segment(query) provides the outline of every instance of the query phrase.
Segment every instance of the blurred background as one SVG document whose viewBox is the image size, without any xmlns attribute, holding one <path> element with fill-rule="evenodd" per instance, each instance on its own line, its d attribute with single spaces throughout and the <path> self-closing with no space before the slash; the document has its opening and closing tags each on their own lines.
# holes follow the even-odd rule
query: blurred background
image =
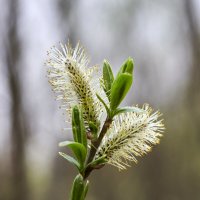
<svg viewBox="0 0 200 200">
<path fill-rule="evenodd" d="M 58 156 L 58 142 L 71 137 L 71 132 L 62 130 L 66 125 L 62 113 L 59 107 L 60 103 L 56 101 L 46 78 L 46 68 L 43 64 L 47 57 L 46 52 L 52 45 L 58 45 L 59 41 L 65 43 L 69 39 L 74 46 L 80 40 L 91 58 L 91 66 L 98 63 L 100 67 L 104 58 L 108 59 L 116 72 L 125 59 L 129 56 L 133 57 L 135 62 L 135 75 L 134 84 L 124 104 L 142 104 L 147 102 L 156 109 L 161 110 L 165 119 L 166 131 L 160 145 L 156 146 L 148 156 L 139 159 L 139 163 L 125 171 L 119 172 L 116 168 L 107 166 L 101 170 L 97 170 L 90 177 L 91 183 L 87 200 L 200 200 L 200 194 L 200 0 L 156 0 L 152 1 L 144 0 L 44 0 L 0 0 L 0 141 L 0 200 L 55 200 L 68 199 L 71 183 L 76 173 L 75 168 Z"/>
</svg>

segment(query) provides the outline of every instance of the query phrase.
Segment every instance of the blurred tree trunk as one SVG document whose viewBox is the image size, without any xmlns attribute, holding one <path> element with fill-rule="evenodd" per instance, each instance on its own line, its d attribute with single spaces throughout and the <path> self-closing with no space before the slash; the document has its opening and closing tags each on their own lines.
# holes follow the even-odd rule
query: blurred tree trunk
<svg viewBox="0 0 200 200">
<path fill-rule="evenodd" d="M 46 194 L 45 199 L 49 200 L 52 199 L 52 200 L 57 199 L 67 199 L 69 196 L 69 194 L 71 187 L 72 182 L 73 174 L 71 170 L 70 164 L 61 158 L 56 154 L 56 157 L 54 158 L 52 176 L 51 182 L 48 189 Z M 74 17 L 72 20 L 71 16 L 73 16 L 74 11 L 74 7 L 76 7 L 77 0 L 73 0 L 75 1 L 67 0 L 60 0 L 57 2 L 58 6 L 58 17 L 60 18 L 60 22 L 62 25 L 63 37 L 64 35 L 63 41 L 65 41 L 69 38 L 70 44 L 74 47 L 75 44 L 76 46 L 76 29 L 76 23 L 74 23 Z"/>
<path fill-rule="evenodd" d="M 77 36 L 77 29 L 76 27 L 78 23 L 77 24 L 77 20 L 76 13 L 77 15 L 76 8 L 77 4 L 78 6 L 78 0 L 72 0 L 74 1 L 68 0 L 58 0 L 57 5 L 58 3 L 59 15 L 61 16 L 57 16 L 60 18 L 60 22 L 62 25 L 62 31 L 64 36 L 64 40 L 65 42 L 68 38 L 72 46 L 76 45 L 77 41 L 75 41 Z"/>
<path fill-rule="evenodd" d="M 200 107 L 199 105 L 200 99 L 200 39 L 198 29 L 197 17 L 195 14 L 195 0 L 184 0 L 183 3 L 185 16 L 184 21 L 188 28 L 188 39 L 189 47 L 188 51 L 190 52 L 191 58 L 188 77 L 190 77 L 186 90 L 185 95 L 185 101 L 181 104 L 181 108 L 177 107 L 178 111 L 170 111 L 169 116 L 172 115 L 171 119 L 167 119 L 170 124 L 174 123 L 173 121 L 178 116 L 178 123 L 181 124 L 179 129 L 171 129 L 167 127 L 168 132 L 173 134 L 171 131 L 177 130 L 178 134 L 182 135 L 182 137 L 178 139 L 183 143 L 183 138 L 186 137 L 187 142 L 194 145 L 191 151 L 186 148 L 181 151 L 182 155 L 178 158 L 180 163 L 185 162 L 182 160 L 188 158 L 187 152 L 190 152 L 189 159 L 195 159 L 190 156 L 193 152 L 198 142 L 194 142 L 187 138 L 199 137 L 199 129 Z M 154 155 L 149 161 L 148 169 L 144 166 L 145 168 L 143 176 L 148 178 L 151 182 L 149 184 L 149 188 L 146 192 L 148 199 L 161 199 L 164 197 L 169 198 L 173 198 L 190 199 L 198 199 L 198 194 L 194 192 L 198 191 L 199 184 L 197 184 L 195 177 L 192 172 L 192 166 L 186 165 L 188 172 L 184 176 L 180 173 L 182 169 L 176 169 L 179 165 L 177 162 L 170 158 L 169 163 L 164 160 L 165 158 L 163 155 L 168 151 L 168 155 L 173 155 L 170 149 L 163 149 L 159 149 L 159 152 L 153 152 Z M 173 175 L 175 170 L 177 170 L 176 177 L 172 185 L 167 185 L 167 180 L 171 180 Z M 166 165 L 174 165 L 172 173 L 169 171 L 165 172 L 164 170 Z M 177 145 L 181 145 L 176 140 L 175 135 L 174 139 Z M 187 181 L 184 183 L 184 177 L 187 177 Z M 171 179 L 164 175 L 168 172 L 168 175 Z M 185 115 L 182 119 L 180 115 Z M 188 190 L 184 190 L 183 188 L 188 188 Z M 177 123 L 174 127 L 178 127 Z M 184 119 L 186 121 L 180 121 Z M 153 166 L 156 164 L 156 167 Z M 174 125 L 170 125 L 171 127 Z M 195 135 L 192 137 L 191 135 Z M 172 141 L 171 144 L 173 146 Z M 162 179 L 159 177 L 163 177 Z"/>
<path fill-rule="evenodd" d="M 195 104 L 196 100 L 199 100 L 200 94 L 200 48 L 200 38 L 198 28 L 198 23 L 197 21 L 198 19 L 196 15 L 195 9 L 194 0 L 189 0 L 191 1 L 185 0 L 185 5 L 186 17 L 188 22 L 188 26 L 189 30 L 188 29 L 190 43 L 191 47 L 191 76 L 190 81 L 188 85 L 188 93 L 187 100 L 191 107 L 191 104 Z"/>
<path fill-rule="evenodd" d="M 185 3 L 186 19 L 188 23 L 188 35 L 190 44 L 191 52 L 190 78 L 186 94 L 186 105 L 188 110 L 189 116 L 188 115 L 189 118 L 188 123 L 189 121 L 188 127 L 192 129 L 196 135 L 196 137 L 198 141 L 200 140 L 199 131 L 200 106 L 199 104 L 200 100 L 200 36 L 198 24 L 198 19 L 197 14 L 195 8 L 195 1 L 193 0 L 187 1 L 189 0 L 185 0 L 184 3 Z"/>
<path fill-rule="evenodd" d="M 18 14 L 17 12 L 18 4 L 18 0 L 10 0 L 9 5 L 8 32 L 8 37 L 6 45 L 7 57 L 8 85 L 9 84 L 11 100 L 12 100 L 11 105 L 11 113 L 10 117 L 11 129 L 11 162 L 12 178 L 11 182 L 12 186 L 12 190 L 11 199 L 14 200 L 23 200 L 28 199 L 27 192 L 27 180 L 26 176 L 25 155 L 25 142 L 27 134 L 27 130 L 25 124 L 25 120 L 23 108 L 22 103 L 22 98 L 20 82 L 20 69 L 18 65 L 20 57 L 20 52 L 21 48 L 17 32 Z"/>
</svg>

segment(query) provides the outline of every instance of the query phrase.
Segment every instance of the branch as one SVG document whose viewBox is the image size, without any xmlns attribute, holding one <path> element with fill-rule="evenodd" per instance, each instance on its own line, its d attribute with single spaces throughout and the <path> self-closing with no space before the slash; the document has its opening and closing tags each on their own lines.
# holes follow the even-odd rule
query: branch
<svg viewBox="0 0 200 200">
<path fill-rule="evenodd" d="M 103 138 L 107 131 L 110 126 L 111 122 L 112 124 L 112 119 L 111 119 L 107 117 L 107 119 L 105 121 L 101 131 L 97 140 L 93 141 L 92 142 L 90 153 L 88 158 L 87 163 L 88 164 L 92 161 L 96 153 L 98 148 L 100 145 Z M 87 178 L 94 168 L 90 166 L 86 168 L 84 178 L 85 179 Z"/>
</svg>

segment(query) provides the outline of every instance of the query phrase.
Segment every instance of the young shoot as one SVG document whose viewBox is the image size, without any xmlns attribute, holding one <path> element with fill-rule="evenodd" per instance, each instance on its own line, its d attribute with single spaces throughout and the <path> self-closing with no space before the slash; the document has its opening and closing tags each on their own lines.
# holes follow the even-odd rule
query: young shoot
<svg viewBox="0 0 200 200">
<path fill-rule="evenodd" d="M 141 108 L 132 106 L 121 107 L 120 105 L 126 96 L 131 87 L 133 80 L 134 63 L 132 58 L 128 58 L 121 66 L 116 76 L 114 76 L 112 69 L 108 61 L 104 60 L 101 75 L 97 67 L 89 67 L 89 61 L 83 47 L 78 43 L 74 49 L 68 44 L 66 45 L 60 44 L 60 48 L 52 47 L 48 53 L 48 59 L 46 63 L 48 67 L 48 76 L 49 82 L 58 100 L 61 100 L 62 106 L 68 122 L 71 123 L 73 135 L 73 141 L 64 141 L 59 143 L 59 147 L 65 147 L 70 148 L 73 154 L 69 155 L 59 152 L 61 156 L 75 166 L 78 170 L 78 174 L 75 178 L 71 189 L 70 200 L 84 200 L 87 194 L 89 184 L 88 177 L 94 169 L 99 169 L 108 164 L 115 166 L 120 170 L 123 170 L 130 166 L 131 161 L 137 163 L 137 156 L 142 156 L 151 151 L 153 145 L 158 144 L 164 130 L 164 126 L 160 118 L 161 114 L 157 111 L 153 113 L 153 109 L 146 103 Z"/>
</svg>

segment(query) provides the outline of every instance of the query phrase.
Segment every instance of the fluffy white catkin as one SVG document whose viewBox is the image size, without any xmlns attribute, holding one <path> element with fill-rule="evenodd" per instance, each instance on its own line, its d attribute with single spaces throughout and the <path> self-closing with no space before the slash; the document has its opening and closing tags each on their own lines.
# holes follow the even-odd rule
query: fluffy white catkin
<svg viewBox="0 0 200 200">
<path fill-rule="evenodd" d="M 137 162 L 136 156 L 141 156 L 148 153 L 151 149 L 152 145 L 158 144 L 162 135 L 164 128 L 162 121 L 158 119 L 161 115 L 158 111 L 153 113 L 149 105 L 145 104 L 143 107 L 144 112 L 139 113 L 133 112 L 124 113 L 119 115 L 115 117 L 113 122 L 102 142 L 96 154 L 95 159 L 96 159 L 102 156 L 105 156 L 109 164 L 113 165 L 117 167 L 121 170 L 126 168 L 129 164 L 128 161 L 132 161 Z"/>
<path fill-rule="evenodd" d="M 80 105 L 83 111 L 83 116 L 86 128 L 90 127 L 89 126 L 89 122 L 94 123 L 99 129 L 100 125 L 100 119 L 102 112 L 103 107 L 99 101 L 96 96 L 97 91 L 101 94 L 102 90 L 99 83 L 99 79 L 97 71 L 97 67 L 88 67 L 89 60 L 83 48 L 78 42 L 77 46 L 73 50 L 70 44 L 64 45 L 60 43 L 60 50 L 54 46 L 48 53 L 48 59 L 46 63 L 48 67 L 48 78 L 54 92 L 56 93 L 57 99 L 63 101 L 61 106 L 66 112 L 68 117 L 67 121 L 70 121 L 71 117 L 71 112 L 73 105 Z"/>
</svg>

